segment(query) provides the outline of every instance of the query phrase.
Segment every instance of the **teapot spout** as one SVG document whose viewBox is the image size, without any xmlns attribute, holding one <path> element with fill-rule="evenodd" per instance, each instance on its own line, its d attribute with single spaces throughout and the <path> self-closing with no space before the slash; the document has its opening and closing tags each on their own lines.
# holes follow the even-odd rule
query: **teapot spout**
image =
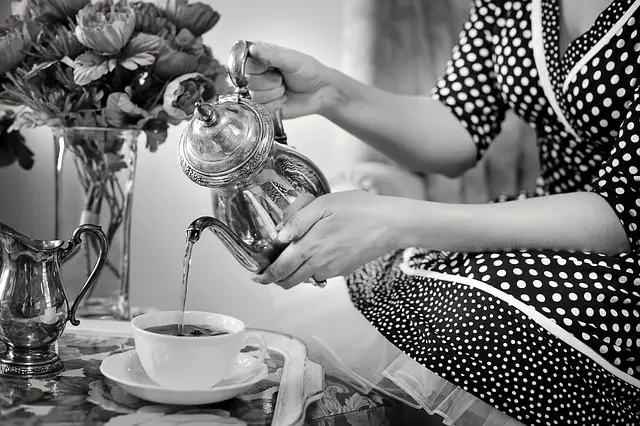
<svg viewBox="0 0 640 426">
<path fill-rule="evenodd" d="M 212 231 L 243 267 L 248 270 L 255 273 L 260 272 L 266 268 L 270 262 L 267 260 L 261 252 L 255 250 L 245 242 L 223 222 L 211 216 L 203 216 L 193 221 L 189 226 L 187 230 L 187 241 L 193 245 L 201 238 L 203 231 L 208 229 Z"/>
<path fill-rule="evenodd" d="M 212 226 L 214 226 L 216 220 L 213 217 L 204 216 L 195 220 L 191 223 L 187 229 L 187 240 L 192 243 L 198 242 L 201 237 L 204 230 L 208 229 Z"/>
</svg>

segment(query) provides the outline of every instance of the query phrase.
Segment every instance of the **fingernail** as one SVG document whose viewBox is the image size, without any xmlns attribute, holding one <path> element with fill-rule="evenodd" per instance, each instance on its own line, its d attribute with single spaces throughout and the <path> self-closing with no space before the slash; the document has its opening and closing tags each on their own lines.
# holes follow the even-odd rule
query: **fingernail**
<svg viewBox="0 0 640 426">
<path fill-rule="evenodd" d="M 262 275 L 258 274 L 254 274 L 251 278 L 254 282 L 262 284 L 265 284 L 265 277 Z"/>
<path fill-rule="evenodd" d="M 283 229 L 284 230 L 280 230 L 277 237 L 280 242 L 285 243 L 289 243 L 291 238 L 291 236 L 288 231 Z"/>
<path fill-rule="evenodd" d="M 369 178 L 365 178 L 360 181 L 360 187 L 363 189 L 370 189 L 372 186 L 373 188 L 373 180 Z"/>
</svg>

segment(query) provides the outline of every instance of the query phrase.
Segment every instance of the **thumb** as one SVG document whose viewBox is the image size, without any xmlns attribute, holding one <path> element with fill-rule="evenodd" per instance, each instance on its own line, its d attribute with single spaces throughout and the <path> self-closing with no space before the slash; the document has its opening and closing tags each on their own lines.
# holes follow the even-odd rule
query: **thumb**
<svg viewBox="0 0 640 426">
<path fill-rule="evenodd" d="M 325 216 L 325 206 L 316 199 L 290 216 L 284 223 L 277 237 L 278 241 L 282 243 L 289 243 L 294 240 L 301 238 L 305 234 L 321 219 Z"/>
<path fill-rule="evenodd" d="M 266 69 L 271 68 L 276 68 L 285 73 L 292 73 L 298 71 L 302 65 L 304 55 L 297 51 L 262 42 L 252 42 L 249 48 L 250 57 L 258 64 Z"/>
</svg>

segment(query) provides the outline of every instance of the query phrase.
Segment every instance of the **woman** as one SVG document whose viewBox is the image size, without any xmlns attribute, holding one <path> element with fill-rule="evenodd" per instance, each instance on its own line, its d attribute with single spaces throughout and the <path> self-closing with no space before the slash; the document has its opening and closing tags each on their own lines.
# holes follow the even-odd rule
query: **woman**
<svg viewBox="0 0 640 426">
<path fill-rule="evenodd" d="M 427 368 L 527 425 L 640 425 L 640 171 L 640 88 L 636 88 L 640 59 L 640 1 L 625 0 L 605 1 L 533 0 L 511 1 L 475 0 L 452 57 L 431 98 L 398 96 L 365 86 L 299 52 L 257 42 L 251 49 L 250 86 L 253 98 L 271 109 L 282 107 L 286 119 L 315 113 L 322 115 L 410 169 L 457 176 L 474 164 L 501 131 L 506 111 L 510 109 L 537 130 L 542 171 L 536 191 L 488 205 L 450 205 L 356 192 L 334 193 L 315 200 L 289 219 L 278 235 L 283 242 L 292 242 L 275 263 L 254 280 L 289 288 L 312 277 L 318 281 L 345 274 L 353 303 L 388 340 Z"/>
</svg>

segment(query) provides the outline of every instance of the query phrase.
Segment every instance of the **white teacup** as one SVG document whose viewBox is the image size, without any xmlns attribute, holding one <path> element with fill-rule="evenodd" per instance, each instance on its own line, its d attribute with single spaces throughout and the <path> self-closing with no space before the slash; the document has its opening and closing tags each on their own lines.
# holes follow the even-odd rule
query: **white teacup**
<svg viewBox="0 0 640 426">
<path fill-rule="evenodd" d="M 167 335 L 150 332 L 147 328 L 179 323 L 181 311 L 150 312 L 137 317 L 131 321 L 137 354 L 144 369 L 148 376 L 159 385 L 175 389 L 201 389 L 213 387 L 239 369 L 246 370 L 246 375 L 261 365 L 266 354 L 266 345 L 263 337 L 255 333 L 248 333 L 244 323 L 240 320 L 226 315 L 204 312 L 184 312 L 184 324 L 206 326 L 225 330 L 228 334 L 196 337 Z M 250 362 L 240 362 L 239 352 L 252 341 L 260 348 L 256 359 Z"/>
</svg>

